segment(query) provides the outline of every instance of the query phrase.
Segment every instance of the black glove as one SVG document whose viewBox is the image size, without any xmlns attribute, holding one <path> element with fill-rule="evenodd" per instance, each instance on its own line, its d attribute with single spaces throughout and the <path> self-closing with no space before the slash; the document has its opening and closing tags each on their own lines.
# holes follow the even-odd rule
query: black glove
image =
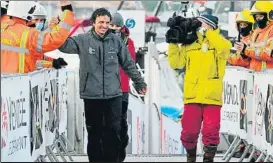
<svg viewBox="0 0 273 163">
<path fill-rule="evenodd" d="M 142 83 L 136 83 L 138 84 L 134 83 L 133 84 L 133 85 L 137 92 L 138 92 L 143 89 L 147 88 L 147 84 L 144 82 Z"/>
<path fill-rule="evenodd" d="M 54 59 L 52 65 L 53 63 L 53 67 L 57 69 L 63 68 L 61 67 L 64 66 L 68 65 L 66 61 L 65 63 L 65 60 L 62 58 L 57 58 L 59 59 Z"/>
</svg>

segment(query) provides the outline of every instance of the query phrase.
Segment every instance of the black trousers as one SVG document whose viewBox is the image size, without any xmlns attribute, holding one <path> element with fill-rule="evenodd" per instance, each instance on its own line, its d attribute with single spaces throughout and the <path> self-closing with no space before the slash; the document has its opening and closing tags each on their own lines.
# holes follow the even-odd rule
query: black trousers
<svg viewBox="0 0 273 163">
<path fill-rule="evenodd" d="M 89 162 L 119 162 L 119 152 L 121 148 L 121 141 L 120 134 L 121 130 L 122 100 L 122 96 L 110 99 L 96 100 L 84 99 L 85 112 L 86 124 L 88 135 L 87 153 L 89 158 Z"/>
<path fill-rule="evenodd" d="M 125 160 L 126 154 L 126 148 L 129 142 L 128 129 L 127 117 L 128 105 L 128 93 L 123 93 L 122 103 L 122 107 L 121 122 L 121 130 L 120 134 L 121 142 L 121 146 L 119 154 L 119 161 L 122 162 Z"/>
</svg>

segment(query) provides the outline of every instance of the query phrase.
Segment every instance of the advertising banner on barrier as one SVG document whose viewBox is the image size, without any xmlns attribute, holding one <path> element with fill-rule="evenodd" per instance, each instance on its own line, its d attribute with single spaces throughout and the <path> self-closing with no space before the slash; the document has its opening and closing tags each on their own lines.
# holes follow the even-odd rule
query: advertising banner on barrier
<svg viewBox="0 0 273 163">
<path fill-rule="evenodd" d="M 128 115 L 128 129 L 129 139 L 129 143 L 126 150 L 127 150 L 128 153 L 137 154 L 144 154 L 145 132 L 145 127 L 147 127 L 144 123 L 144 114 L 145 104 L 137 98 L 132 95 L 129 95 L 129 103 L 127 115 Z"/>
<path fill-rule="evenodd" d="M 31 116 L 30 123 L 31 121 L 30 134 L 31 136 L 33 141 L 31 143 L 31 153 L 33 161 L 36 160 L 37 157 L 42 154 L 45 154 L 45 118 L 45 110 L 43 107 L 45 103 L 43 102 L 45 101 L 43 85 L 44 81 L 44 74 L 42 70 L 40 71 L 34 72 L 30 74 L 30 106 Z"/>
<path fill-rule="evenodd" d="M 182 129 L 181 124 L 180 122 L 176 122 L 169 118 L 161 114 L 161 153 L 164 154 L 185 154 L 186 152 L 185 148 L 182 145 L 180 138 L 180 133 Z"/>
<path fill-rule="evenodd" d="M 273 151 L 273 118 L 273 74 L 265 73 L 262 72 L 260 73 L 255 74 L 254 79 L 254 90 L 253 111 L 253 138 L 253 142 L 256 147 L 260 149 L 268 149 L 267 151 L 271 152 L 272 155 Z"/>
<path fill-rule="evenodd" d="M 243 139 L 246 138 L 247 128 L 247 113 L 248 107 L 247 109 L 248 96 L 249 93 L 248 88 L 248 78 L 252 75 L 248 70 L 240 68 L 234 67 L 227 67 L 224 78 L 223 87 L 223 104 L 221 112 L 221 130 L 219 130 L 223 133 L 228 133 L 234 135 L 241 135 Z"/>
<path fill-rule="evenodd" d="M 57 83 L 57 72 L 56 70 L 48 69 L 44 71 L 44 76 L 43 81 L 44 79 L 44 91 L 45 99 L 46 99 L 44 107 L 45 111 L 45 121 L 46 125 L 45 130 L 47 136 L 45 138 L 46 147 L 48 145 L 52 145 L 55 137 L 56 132 L 59 130 L 59 108 L 58 101 L 59 93 Z"/>
<path fill-rule="evenodd" d="M 58 89 L 59 93 L 58 100 L 60 114 L 59 115 L 59 132 L 62 133 L 67 133 L 67 96 L 67 81 L 68 79 L 66 74 L 66 70 L 65 69 L 62 69 L 58 70 Z"/>
<path fill-rule="evenodd" d="M 30 92 L 29 85 L 29 76 L 13 76 L 15 77 L 1 78 L 1 162 L 22 162 L 20 161 L 28 162 L 32 161 L 31 157 L 30 148 L 30 140 L 29 129 L 31 124 L 29 120 L 30 118 L 30 109 L 29 96 Z"/>
</svg>

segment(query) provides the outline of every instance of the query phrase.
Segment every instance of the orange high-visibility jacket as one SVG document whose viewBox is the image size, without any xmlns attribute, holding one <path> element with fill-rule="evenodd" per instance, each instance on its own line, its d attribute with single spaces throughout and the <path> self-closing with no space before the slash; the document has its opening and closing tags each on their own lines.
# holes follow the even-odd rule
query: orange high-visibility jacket
<svg viewBox="0 0 273 163">
<path fill-rule="evenodd" d="M 5 20 L 9 19 L 9 15 L 8 17 L 5 13 L 5 15 L 2 15 L 1 18 L 1 22 L 5 21 Z"/>
<path fill-rule="evenodd" d="M 35 60 L 36 66 L 37 69 L 42 68 L 52 68 L 53 66 L 53 62 L 54 58 L 49 57 L 45 55 L 43 54 L 45 53 L 36 53 L 38 52 L 32 54 L 34 62 Z"/>
<path fill-rule="evenodd" d="M 1 22 L 1 73 L 27 73 L 32 71 L 36 69 L 36 62 L 35 55 L 39 54 L 43 55 L 43 53 L 51 51 L 56 49 L 60 47 L 64 43 L 68 36 L 71 28 L 74 22 L 74 13 L 69 10 L 65 10 L 63 13 L 63 17 L 61 21 L 57 26 L 56 30 L 49 32 L 41 32 L 33 28 L 27 27 L 25 20 L 14 17 L 5 21 Z"/>
<path fill-rule="evenodd" d="M 269 68 L 273 68 L 273 57 L 271 56 L 273 48 L 273 22 L 269 23 L 264 29 L 260 29 L 260 28 L 255 29 L 251 37 L 250 41 L 250 45 L 248 46 L 247 47 L 244 53 L 247 56 L 251 58 L 250 65 L 250 69 L 257 71 L 261 71 L 261 70 Z"/>
<path fill-rule="evenodd" d="M 231 65 L 235 66 L 239 66 L 247 68 L 251 67 L 250 66 L 250 59 L 248 58 L 246 59 L 242 58 L 240 52 L 237 51 L 236 53 L 233 53 L 229 56 L 228 61 Z M 242 42 L 247 45 L 251 44 L 250 43 L 250 38 L 252 34 L 251 32 L 249 35 L 244 37 L 242 35 L 241 39 L 241 43 Z"/>
<path fill-rule="evenodd" d="M 36 67 L 37 69 L 42 68 L 52 68 L 53 66 L 53 62 L 54 58 L 49 57 L 45 55 L 44 54 L 44 53 L 33 52 L 33 56 L 32 54 L 34 60 L 36 61 L 35 64 L 36 62 Z M 53 24 L 52 26 L 51 24 L 51 28 L 50 26 L 46 31 L 54 30 L 58 30 L 57 25 L 58 24 Z"/>
</svg>

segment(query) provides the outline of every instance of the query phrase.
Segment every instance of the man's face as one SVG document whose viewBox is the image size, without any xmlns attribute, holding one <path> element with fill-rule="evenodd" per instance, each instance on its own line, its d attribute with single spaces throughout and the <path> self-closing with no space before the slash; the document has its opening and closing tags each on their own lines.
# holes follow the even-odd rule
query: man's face
<svg viewBox="0 0 273 163">
<path fill-rule="evenodd" d="M 113 24 L 109 24 L 109 29 L 116 30 L 121 30 L 121 27 L 117 25 Z"/>
<path fill-rule="evenodd" d="M 110 19 L 111 18 L 106 15 L 102 16 L 98 16 L 93 24 L 94 28 L 95 28 L 95 32 L 99 35 L 103 36 L 107 31 L 109 27 Z"/>
</svg>

